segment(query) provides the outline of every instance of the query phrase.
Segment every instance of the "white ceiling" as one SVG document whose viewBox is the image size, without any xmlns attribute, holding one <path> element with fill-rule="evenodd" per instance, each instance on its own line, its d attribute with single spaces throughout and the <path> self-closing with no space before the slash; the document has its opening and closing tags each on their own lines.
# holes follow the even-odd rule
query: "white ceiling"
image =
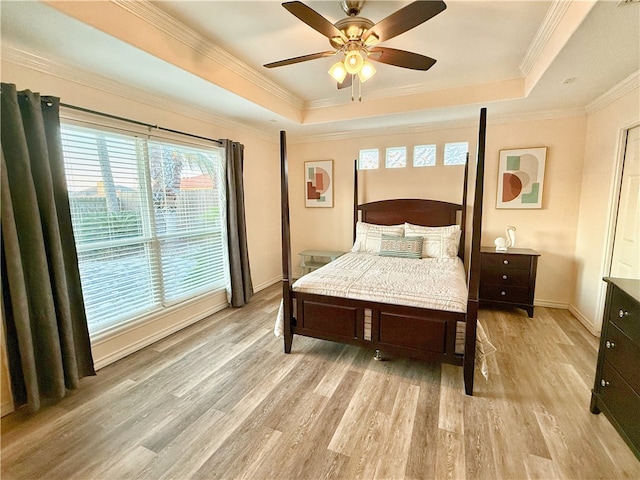
<svg viewBox="0 0 640 480">
<path fill-rule="evenodd" d="M 326 58 L 273 69 L 261 67 L 265 63 L 331 49 L 328 40 L 273 1 L 209 1 L 109 2 L 16 2 L 0 1 L 2 25 L 1 33 L 3 60 L 64 72 L 83 71 L 90 78 L 103 78 L 105 87 L 111 82 L 126 85 L 149 101 L 161 97 L 168 109 L 173 103 L 269 133 L 284 129 L 299 137 L 335 135 L 345 131 L 410 129 L 427 123 L 462 122 L 476 119 L 479 106 L 488 106 L 490 114 L 504 117 L 555 112 L 578 111 L 640 69 L 640 4 L 601 0 L 592 7 L 593 1 L 446 0 L 447 9 L 429 21 L 382 44 L 436 58 L 436 66 L 423 73 L 377 63 L 378 74 L 362 87 L 363 102 L 351 102 L 349 89 L 339 90 L 326 72 L 336 58 Z M 410 2 L 402 1 L 366 1 L 361 14 L 375 23 Z M 345 17 L 338 0 L 304 2 L 333 23 Z"/>
</svg>

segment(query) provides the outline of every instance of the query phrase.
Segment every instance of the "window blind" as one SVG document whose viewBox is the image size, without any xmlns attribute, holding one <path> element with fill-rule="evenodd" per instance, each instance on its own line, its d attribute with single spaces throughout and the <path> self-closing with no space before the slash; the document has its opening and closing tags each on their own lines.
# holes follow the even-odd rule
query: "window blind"
<svg viewBox="0 0 640 480">
<path fill-rule="evenodd" d="M 74 125 L 62 124 L 62 141 L 73 226 L 78 252 L 80 273 L 90 332 L 95 333 L 203 293 L 225 287 L 227 277 L 225 241 L 223 232 L 224 192 L 221 155 L 218 147 L 202 148 L 161 140 Z"/>
</svg>

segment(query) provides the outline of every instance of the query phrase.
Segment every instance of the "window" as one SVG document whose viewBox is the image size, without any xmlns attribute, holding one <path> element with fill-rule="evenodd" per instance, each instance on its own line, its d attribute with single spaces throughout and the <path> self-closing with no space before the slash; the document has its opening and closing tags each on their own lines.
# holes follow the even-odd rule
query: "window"
<svg viewBox="0 0 640 480">
<path fill-rule="evenodd" d="M 366 149 L 360 150 L 359 157 L 359 169 L 362 170 L 371 169 L 375 169 L 379 168 L 379 154 L 378 149 Z"/>
<path fill-rule="evenodd" d="M 444 150 L 444 165 L 465 165 L 467 157 L 468 149 L 468 142 L 456 142 L 452 143 L 446 143 Z"/>
<path fill-rule="evenodd" d="M 386 149 L 386 155 L 385 168 L 402 168 L 406 167 L 406 147 L 391 147 Z"/>
<path fill-rule="evenodd" d="M 155 311 L 205 292 L 226 287 L 226 274 L 222 216 L 224 201 L 221 149 L 186 145 L 167 141 L 65 124 L 61 128 L 68 189 L 82 285 L 90 332 L 94 334 L 108 327 L 121 324 L 144 313 Z"/>
<path fill-rule="evenodd" d="M 413 166 L 415 167 L 436 166 L 436 145 L 432 144 L 430 145 L 418 145 L 414 146 L 413 162 Z"/>
</svg>

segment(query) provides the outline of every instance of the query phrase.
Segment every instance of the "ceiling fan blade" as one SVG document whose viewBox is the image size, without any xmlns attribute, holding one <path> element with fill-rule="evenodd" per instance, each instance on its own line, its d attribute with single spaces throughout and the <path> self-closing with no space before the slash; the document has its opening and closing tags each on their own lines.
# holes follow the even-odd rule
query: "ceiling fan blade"
<svg viewBox="0 0 640 480">
<path fill-rule="evenodd" d="M 337 88 L 340 89 L 351 87 L 353 80 L 353 75 L 348 74 L 345 78 L 342 83 L 337 83 Z"/>
<path fill-rule="evenodd" d="M 337 37 L 341 39 L 344 44 L 348 41 L 347 37 L 329 21 L 308 6 L 299 1 L 284 2 L 282 6 L 299 19 L 323 35 L 330 39 Z"/>
<path fill-rule="evenodd" d="M 404 7 L 383 19 L 365 32 L 362 37 L 363 43 L 371 35 L 375 35 L 379 42 L 385 41 L 405 32 L 423 23 L 446 9 L 446 5 L 443 1 L 437 0 L 431 0 L 429 1 L 416 1 Z"/>
<path fill-rule="evenodd" d="M 268 63 L 263 66 L 267 68 L 272 68 L 277 67 L 299 63 L 320 58 L 323 58 L 335 55 L 337 53 L 334 51 L 326 51 L 324 52 L 320 52 L 287 59 L 279 61 Z"/>
<path fill-rule="evenodd" d="M 427 70 L 433 66 L 437 60 L 420 54 L 386 47 L 374 47 L 369 50 L 368 58 L 378 62 L 405 68 L 417 70 Z"/>
</svg>

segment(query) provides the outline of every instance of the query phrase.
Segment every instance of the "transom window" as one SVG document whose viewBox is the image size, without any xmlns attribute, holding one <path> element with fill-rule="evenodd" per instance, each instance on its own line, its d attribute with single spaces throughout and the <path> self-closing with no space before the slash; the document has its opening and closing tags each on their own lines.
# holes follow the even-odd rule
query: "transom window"
<svg viewBox="0 0 640 480">
<path fill-rule="evenodd" d="M 430 145 L 418 145 L 414 146 L 413 165 L 415 167 L 436 166 L 436 147 L 435 143 Z"/>
<path fill-rule="evenodd" d="M 364 149 L 359 151 L 359 163 L 358 167 L 360 170 L 373 169 L 379 169 L 379 153 L 378 149 Z"/>
<path fill-rule="evenodd" d="M 386 155 L 385 168 L 402 168 L 406 167 L 406 147 L 391 147 L 386 149 Z"/>
<path fill-rule="evenodd" d="M 446 143 L 444 149 L 444 166 L 455 165 L 465 165 L 467 157 L 468 149 L 468 142 L 455 142 L 451 143 Z"/>
</svg>

